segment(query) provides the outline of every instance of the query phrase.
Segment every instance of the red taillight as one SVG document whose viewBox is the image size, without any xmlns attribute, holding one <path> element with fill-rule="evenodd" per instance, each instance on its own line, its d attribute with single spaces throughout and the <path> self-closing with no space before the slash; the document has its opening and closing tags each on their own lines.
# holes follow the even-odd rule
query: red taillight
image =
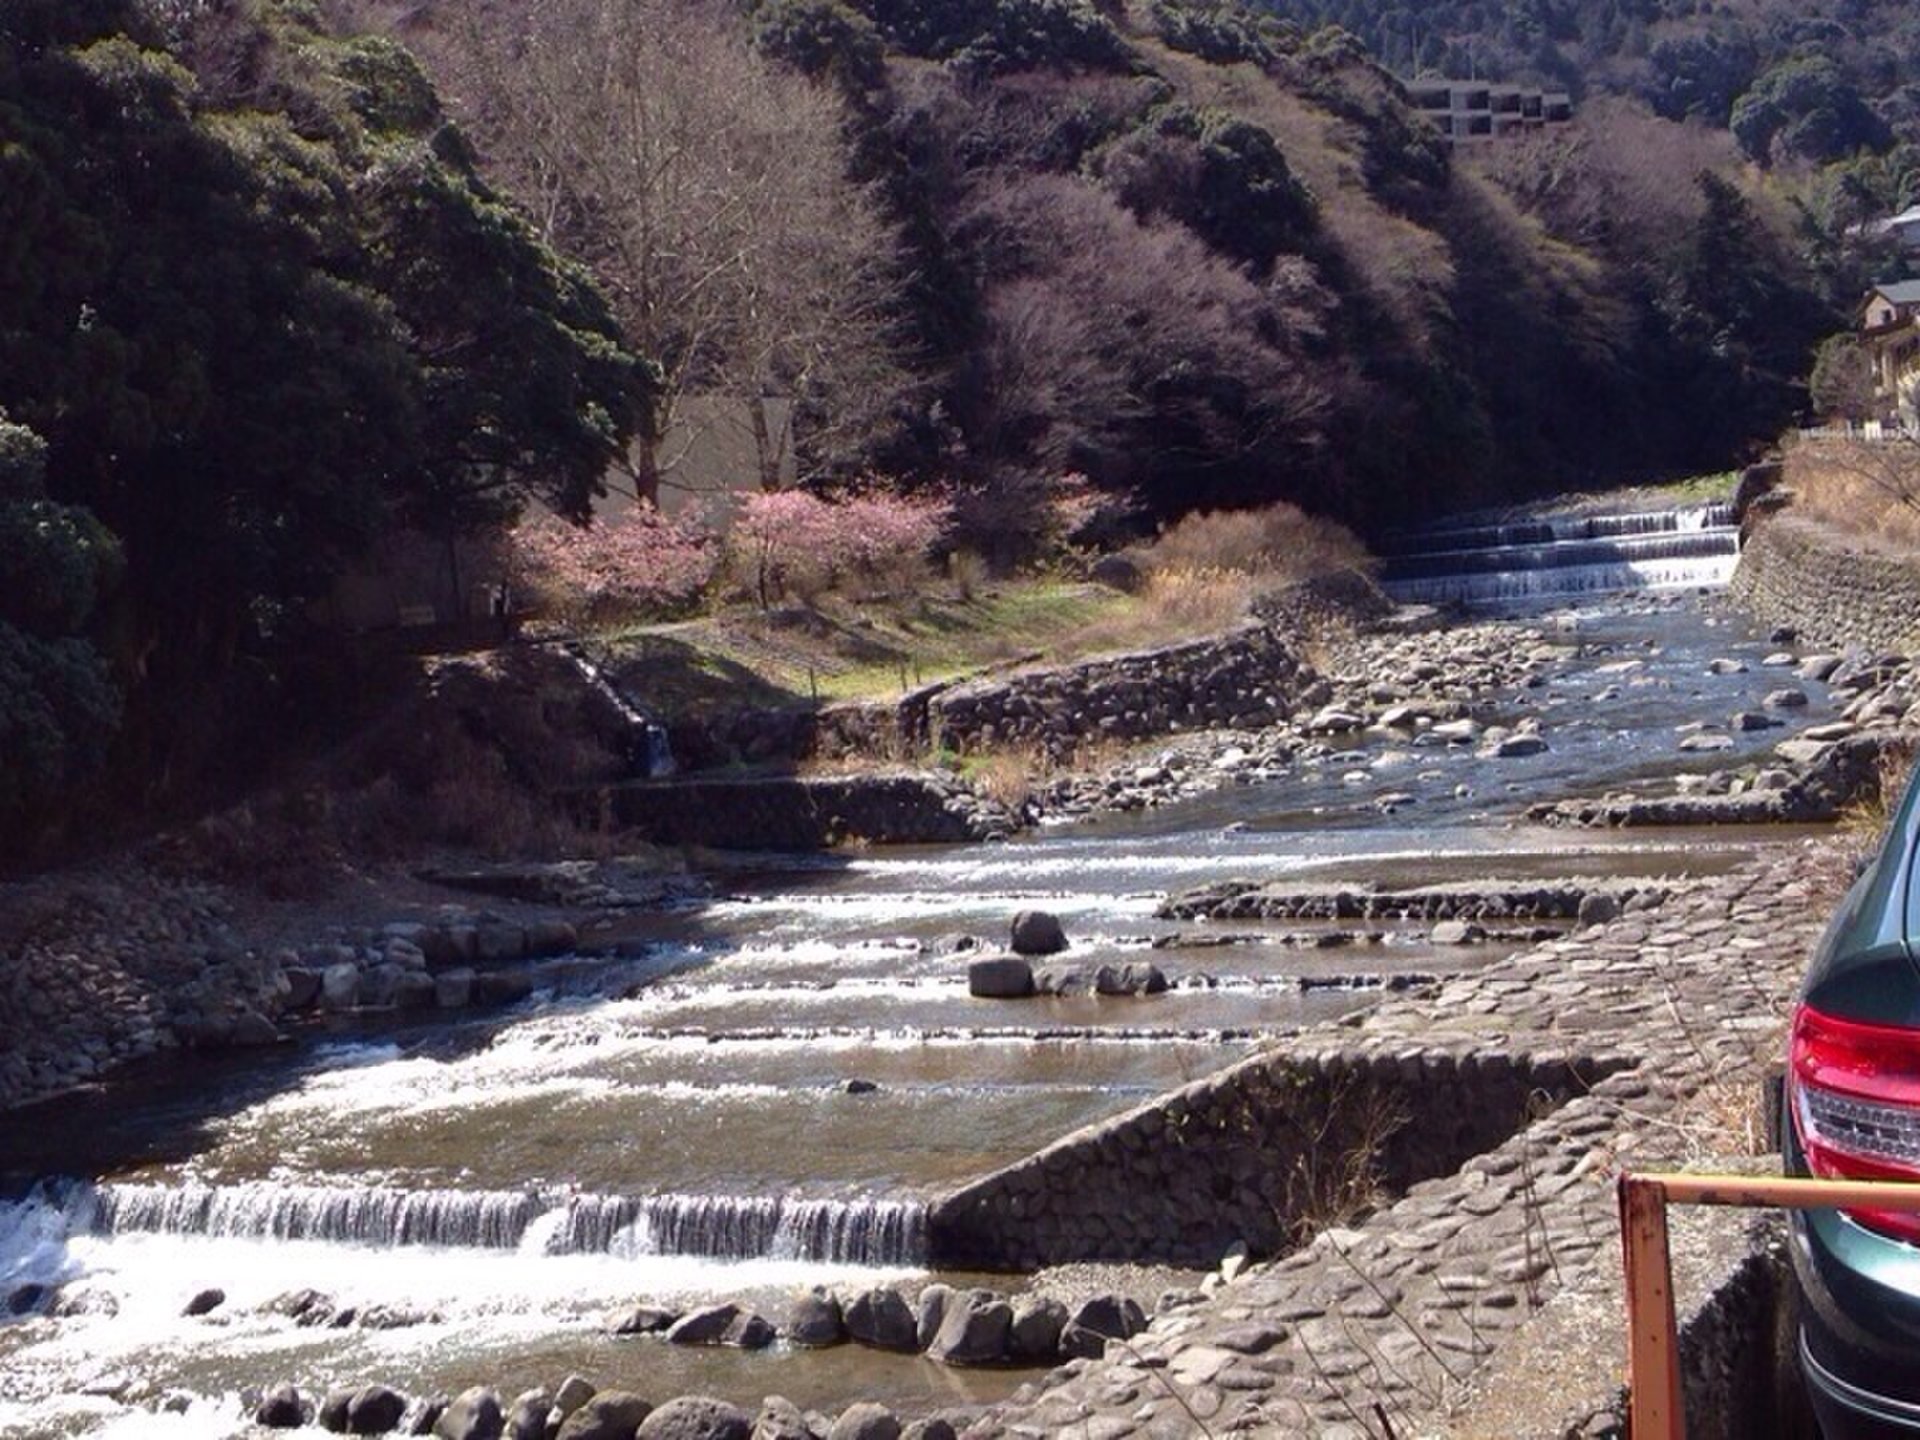
<svg viewBox="0 0 1920 1440">
<path fill-rule="evenodd" d="M 1920 1181 L 1920 1030 L 1842 1020 L 1802 1004 L 1796 1014 L 1792 1031 L 1788 1095 L 1795 1130 L 1814 1176 L 1869 1180 Z M 1920 1244 L 1920 1214 L 1851 1209 L 1847 1213 L 1861 1224 L 1904 1241 Z"/>
</svg>

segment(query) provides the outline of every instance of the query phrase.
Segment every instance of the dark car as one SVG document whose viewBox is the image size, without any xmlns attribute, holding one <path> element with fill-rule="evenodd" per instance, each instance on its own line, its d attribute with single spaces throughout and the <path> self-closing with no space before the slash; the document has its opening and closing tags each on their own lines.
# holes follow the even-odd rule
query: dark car
<svg viewBox="0 0 1920 1440">
<path fill-rule="evenodd" d="M 1782 1124 L 1783 1149 L 1789 1173 L 1833 1178 L 1920 1181 L 1920 883 L 1916 877 L 1916 850 L 1920 845 L 1920 785 L 1910 785 L 1879 851 L 1851 889 L 1816 950 L 1793 1021 Z M 1920 1214 L 1822 1210 L 1792 1214 L 1792 1255 L 1798 1285 L 1800 1361 L 1816 1416 L 1828 1440 L 1888 1436 L 1920 1437 Z"/>
</svg>

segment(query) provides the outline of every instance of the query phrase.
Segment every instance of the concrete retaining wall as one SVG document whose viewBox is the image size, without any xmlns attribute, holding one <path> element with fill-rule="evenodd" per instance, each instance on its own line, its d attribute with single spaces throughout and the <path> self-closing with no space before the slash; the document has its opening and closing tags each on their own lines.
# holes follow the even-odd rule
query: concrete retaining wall
<svg viewBox="0 0 1920 1440">
<path fill-rule="evenodd" d="M 1462 1058 L 1439 1052 L 1381 1056 L 1332 1049 L 1266 1053 L 1112 1120 L 1082 1130 L 940 1202 L 929 1213 L 933 1262 L 962 1268 L 1024 1269 L 1082 1260 L 1119 1259 L 1211 1267 L 1238 1240 L 1257 1253 L 1277 1254 L 1375 1188 L 1395 1193 L 1427 1177 L 1446 1174 L 1515 1133 L 1539 1107 L 1562 1103 L 1604 1073 L 1598 1065 L 1494 1053 Z"/>
<path fill-rule="evenodd" d="M 1836 648 L 1856 646 L 1875 652 L 1898 651 L 1909 654 L 1920 641 L 1920 561 L 1878 553 L 1860 546 L 1810 520 L 1788 513 L 1759 517 L 1751 530 L 1728 591 L 1734 600 L 1766 624 L 1793 627 L 1806 641 Z"/>
</svg>

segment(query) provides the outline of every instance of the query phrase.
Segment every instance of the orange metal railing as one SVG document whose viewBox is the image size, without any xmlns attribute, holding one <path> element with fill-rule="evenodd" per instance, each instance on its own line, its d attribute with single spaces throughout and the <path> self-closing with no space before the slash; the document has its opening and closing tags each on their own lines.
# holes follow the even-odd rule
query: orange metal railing
<svg viewBox="0 0 1920 1440">
<path fill-rule="evenodd" d="M 1621 1174 L 1618 1189 L 1626 1272 L 1630 1432 L 1635 1440 L 1683 1440 L 1685 1433 L 1666 1209 L 1671 1204 L 1804 1210 L 1836 1208 L 1920 1212 L 1920 1184 L 1667 1173 Z"/>
</svg>

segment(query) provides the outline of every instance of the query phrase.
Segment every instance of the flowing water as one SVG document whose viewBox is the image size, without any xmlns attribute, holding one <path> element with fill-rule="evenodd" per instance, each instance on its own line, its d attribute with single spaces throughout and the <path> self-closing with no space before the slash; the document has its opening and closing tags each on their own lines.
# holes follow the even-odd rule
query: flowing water
<svg viewBox="0 0 1920 1440">
<path fill-rule="evenodd" d="M 1678 727 L 1753 707 L 1783 680 L 1754 637 L 1693 601 L 1609 601 L 1549 618 L 1566 656 L 1544 685 L 1504 697 L 1500 719 L 1538 718 L 1549 751 L 1512 760 L 1370 736 L 1328 760 L 1140 815 L 1114 816 L 997 845 L 735 858 L 716 901 L 635 921 L 628 960 L 554 967 L 551 986 L 510 1014 L 408 1023 L 371 1035 L 314 1034 L 274 1055 L 146 1074 L 109 1094 L 10 1116 L 0 1137 L 0 1234 L 0 1307 L 28 1286 L 59 1287 L 58 1309 L 0 1322 L 0 1436 L 229 1434 L 244 1385 L 384 1381 L 415 1392 L 486 1382 L 511 1392 L 577 1372 L 651 1395 L 712 1392 L 751 1406 L 769 1392 L 828 1407 L 869 1395 L 911 1410 L 1005 1393 L 1025 1375 L 957 1371 L 852 1347 L 830 1352 L 689 1350 L 606 1334 L 606 1315 L 634 1304 L 746 1299 L 776 1318 L 797 1289 L 927 1279 L 925 1206 L 931 1198 L 1079 1127 L 1228 1064 L 1262 1043 L 1375 1002 L 1385 982 L 1490 963 L 1503 947 L 1433 949 L 1417 925 L 1327 947 L 1308 927 L 1171 924 L 1153 915 L 1165 892 L 1228 877 L 1352 877 L 1399 883 L 1492 876 L 1704 874 L 1730 867 L 1789 833 L 1573 834 L 1537 831 L 1514 820 L 1531 800 L 1650 784 L 1679 768 Z M 960 935 L 999 936 L 1019 908 L 1051 909 L 1073 937 L 1072 962 L 1151 958 L 1175 981 L 1160 997 L 973 1000 Z M 304 1325 L 270 1302 L 309 1288 L 355 1323 Z M 1787 731 L 1773 730 L 1692 762 L 1704 769 L 1758 756 Z M 1558 533 L 1475 537 L 1495 550 L 1589 543 Z M 227 1298 L 209 1317 L 182 1318 L 189 1297 L 217 1285 Z M 152 1397 L 173 1389 L 199 1397 L 184 1414 L 155 1416 Z M 1793 724 L 1831 718 L 1820 686 Z M 1745 673 L 1708 673 L 1721 656 L 1745 658 Z"/>
<path fill-rule="evenodd" d="M 1616 515 L 1546 516 L 1523 520 L 1495 520 L 1410 535 L 1385 543 L 1383 584 L 1403 602 L 1502 605 L 1551 597 L 1585 597 L 1622 590 L 1657 590 L 1726 584 L 1738 560 L 1739 532 L 1731 505 L 1717 503 L 1682 509 Z"/>
</svg>

